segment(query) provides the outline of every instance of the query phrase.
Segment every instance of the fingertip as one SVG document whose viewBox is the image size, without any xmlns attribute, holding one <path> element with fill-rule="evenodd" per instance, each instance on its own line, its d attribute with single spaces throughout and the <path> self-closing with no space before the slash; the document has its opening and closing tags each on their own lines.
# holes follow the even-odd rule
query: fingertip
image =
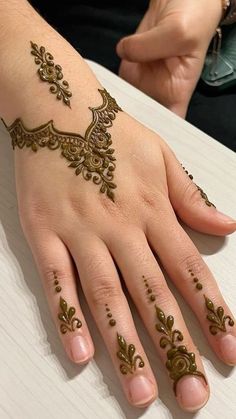
<svg viewBox="0 0 236 419">
<path fill-rule="evenodd" d="M 123 59 L 124 57 L 125 59 L 124 54 L 124 38 L 122 39 L 117 43 L 116 48 L 116 52 L 119 57 Z"/>
<path fill-rule="evenodd" d="M 128 397 L 131 404 L 136 407 L 143 408 L 147 407 L 148 406 L 157 398 L 158 394 L 157 390 L 157 386 L 152 383 L 146 376 L 142 375 L 136 375 L 129 381 L 128 388 Z"/>
<path fill-rule="evenodd" d="M 75 336 L 70 340 L 66 343 L 66 351 L 69 357 L 72 361 L 73 362 L 77 364 L 85 364 L 87 363 L 93 358 L 94 354 L 94 347 L 91 341 L 86 336 L 80 335 L 76 335 L 78 336 Z"/>
</svg>

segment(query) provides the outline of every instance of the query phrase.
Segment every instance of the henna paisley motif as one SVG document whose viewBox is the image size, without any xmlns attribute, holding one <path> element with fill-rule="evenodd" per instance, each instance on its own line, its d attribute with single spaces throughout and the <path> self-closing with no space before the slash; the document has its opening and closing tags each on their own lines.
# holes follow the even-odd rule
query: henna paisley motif
<svg viewBox="0 0 236 419">
<path fill-rule="evenodd" d="M 61 149 L 61 155 L 70 162 L 69 167 L 74 168 L 76 176 L 81 174 L 85 180 L 92 180 L 94 184 L 99 185 L 101 193 L 105 193 L 114 202 L 114 190 L 117 185 L 113 182 L 115 167 L 116 169 L 114 151 L 111 147 L 112 143 L 111 135 L 107 131 L 112 125 L 117 113 L 121 109 L 107 91 L 98 89 L 103 99 L 102 105 L 96 108 L 90 108 L 93 118 L 91 123 L 87 129 L 84 137 L 78 134 L 60 131 L 56 129 L 52 120 L 37 128 L 29 130 L 24 125 L 21 119 L 16 119 L 12 126 L 6 127 L 11 136 L 13 149 L 17 146 L 21 149 L 25 147 L 31 148 L 32 151 L 37 152 L 39 148 L 47 148 L 51 150 Z"/>
<path fill-rule="evenodd" d="M 219 331 L 224 332 L 226 332 L 226 321 L 230 327 L 234 327 L 234 321 L 229 315 L 225 315 L 223 307 L 219 306 L 220 307 L 216 308 L 211 300 L 205 296 L 205 305 L 209 312 L 207 315 L 207 319 L 212 323 L 209 327 L 210 332 L 212 335 L 216 335 Z"/>
<path fill-rule="evenodd" d="M 63 334 L 67 333 L 67 331 L 73 332 L 77 328 L 81 328 L 82 326 L 82 322 L 76 317 L 74 317 L 76 311 L 74 307 L 68 307 L 68 305 L 66 301 L 61 297 L 60 298 L 60 305 L 61 311 L 58 315 L 58 319 L 63 323 L 60 326 L 60 330 L 62 334 Z"/>
<path fill-rule="evenodd" d="M 201 372 L 197 370 L 197 366 L 195 360 L 195 354 L 192 352 L 188 352 L 186 346 L 180 344 L 184 338 L 182 333 L 178 330 L 173 330 L 174 322 L 174 317 L 170 315 L 167 318 L 162 310 L 156 306 L 156 315 L 159 321 L 156 325 L 156 330 L 160 333 L 165 334 L 160 340 L 160 347 L 164 349 L 168 348 L 167 354 L 167 358 L 166 367 L 168 369 L 170 377 L 174 382 L 173 387 L 176 394 L 176 387 L 178 382 L 183 376 L 188 375 L 196 375 L 202 377 L 206 382 L 205 376 Z"/>
<path fill-rule="evenodd" d="M 133 374 L 137 367 L 137 363 L 139 368 L 143 368 L 145 364 L 141 356 L 139 355 L 135 355 L 136 348 L 133 344 L 127 345 L 126 341 L 125 340 L 121 335 L 117 334 L 117 338 L 119 347 L 120 348 L 118 352 L 117 353 L 117 357 L 123 362 L 120 366 L 120 370 L 122 374 L 126 375 L 129 373 Z"/>
<path fill-rule="evenodd" d="M 62 99 L 65 104 L 70 107 L 70 98 L 72 95 L 71 91 L 69 91 L 69 85 L 67 81 L 63 79 L 62 67 L 58 64 L 54 65 L 54 57 L 48 52 L 46 50 L 43 46 L 39 47 L 36 43 L 31 42 L 31 53 L 35 58 L 35 63 L 40 66 L 38 70 L 39 75 L 41 80 L 47 82 L 51 84 L 50 91 L 51 93 L 56 94 L 56 98 L 60 100 Z"/>
</svg>

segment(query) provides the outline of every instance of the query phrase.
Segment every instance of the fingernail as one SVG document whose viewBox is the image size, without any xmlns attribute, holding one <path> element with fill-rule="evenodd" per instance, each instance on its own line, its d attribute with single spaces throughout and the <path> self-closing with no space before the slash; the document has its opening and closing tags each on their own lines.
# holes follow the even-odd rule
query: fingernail
<svg viewBox="0 0 236 419">
<path fill-rule="evenodd" d="M 155 395 L 155 390 L 153 385 L 145 376 L 139 375 L 131 379 L 130 383 L 129 381 L 129 386 L 130 398 L 133 404 L 138 406 L 143 406 L 147 404 L 148 404 L 148 402 L 152 401 Z"/>
<path fill-rule="evenodd" d="M 177 399 L 181 407 L 186 410 L 190 411 L 194 411 L 199 409 L 205 405 L 208 399 L 208 392 L 206 387 L 203 383 L 202 379 L 192 376 L 185 376 L 178 382 L 177 387 Z"/>
<path fill-rule="evenodd" d="M 231 225 L 235 224 L 236 226 L 236 220 L 233 219 L 227 215 L 219 211 L 217 211 L 216 214 L 217 218 L 222 221 L 226 222 L 228 224 L 233 224 Z"/>
<path fill-rule="evenodd" d="M 232 335 L 228 334 L 220 338 L 219 344 L 220 342 L 220 349 L 222 356 L 226 363 L 230 364 L 231 365 L 236 365 L 236 337 Z"/>
<path fill-rule="evenodd" d="M 86 361 L 90 359 L 91 356 L 88 343 L 84 336 L 82 336 L 80 335 L 73 338 L 70 343 L 70 349 L 73 361 L 77 363 L 81 363 Z"/>
</svg>

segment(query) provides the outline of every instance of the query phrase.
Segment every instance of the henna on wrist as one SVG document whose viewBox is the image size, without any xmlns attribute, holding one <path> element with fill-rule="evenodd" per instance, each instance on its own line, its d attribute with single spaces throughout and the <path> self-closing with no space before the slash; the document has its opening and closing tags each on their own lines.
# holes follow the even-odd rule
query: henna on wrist
<svg viewBox="0 0 236 419">
<path fill-rule="evenodd" d="M 52 120 L 40 126 L 33 129 L 26 128 L 22 120 L 19 118 L 14 121 L 12 125 L 8 126 L 3 122 L 11 136 L 13 149 L 17 147 L 21 149 L 25 147 L 31 148 L 32 151 L 37 152 L 39 148 L 47 148 L 51 150 L 61 149 L 61 155 L 67 159 L 70 163 L 68 167 L 74 168 L 76 175 L 82 174 L 83 178 L 88 181 L 92 180 L 94 184 L 99 185 L 101 193 L 105 193 L 114 202 L 114 190 L 117 185 L 113 182 L 115 167 L 116 169 L 114 153 L 116 151 L 111 147 L 112 143 L 111 135 L 106 131 L 112 126 L 118 111 L 122 111 L 116 102 L 105 89 L 98 89 L 102 97 L 103 101 L 102 105 L 94 108 L 88 108 L 91 110 L 93 119 L 86 131 L 84 136 L 74 133 L 60 131 L 56 129 Z"/>
</svg>

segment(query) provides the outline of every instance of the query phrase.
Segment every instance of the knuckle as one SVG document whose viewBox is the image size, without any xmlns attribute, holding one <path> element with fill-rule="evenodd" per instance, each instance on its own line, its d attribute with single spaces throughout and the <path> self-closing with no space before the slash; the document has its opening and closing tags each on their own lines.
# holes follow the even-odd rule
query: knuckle
<svg viewBox="0 0 236 419">
<path fill-rule="evenodd" d="M 89 285 L 87 294 L 91 304 L 95 306 L 102 305 L 108 301 L 109 301 L 114 298 L 121 297 L 122 293 L 122 291 L 120 285 L 115 280 L 110 277 L 106 277 L 106 276 L 101 274 L 96 276 L 92 278 L 92 280 Z"/>
<path fill-rule="evenodd" d="M 22 205 L 19 205 L 19 216 L 21 224 L 23 227 L 28 228 L 34 227 L 35 224 L 43 224 L 48 217 L 51 216 L 53 211 L 51 210 L 50 209 L 47 203 L 40 202 L 32 200 L 31 201 Z"/>
<path fill-rule="evenodd" d="M 174 30 L 176 37 L 177 38 L 184 42 L 185 46 L 190 46 L 194 47 L 197 43 L 198 42 L 198 38 L 194 32 L 192 30 L 192 25 L 190 21 L 189 23 L 189 20 L 182 17 L 175 25 Z"/>
<path fill-rule="evenodd" d="M 178 265 L 179 268 L 182 273 L 183 269 L 184 271 L 188 271 L 192 270 L 196 275 L 203 276 L 206 269 L 206 267 L 205 263 L 199 254 L 190 254 L 192 255 L 185 256 L 181 259 Z"/>
</svg>

